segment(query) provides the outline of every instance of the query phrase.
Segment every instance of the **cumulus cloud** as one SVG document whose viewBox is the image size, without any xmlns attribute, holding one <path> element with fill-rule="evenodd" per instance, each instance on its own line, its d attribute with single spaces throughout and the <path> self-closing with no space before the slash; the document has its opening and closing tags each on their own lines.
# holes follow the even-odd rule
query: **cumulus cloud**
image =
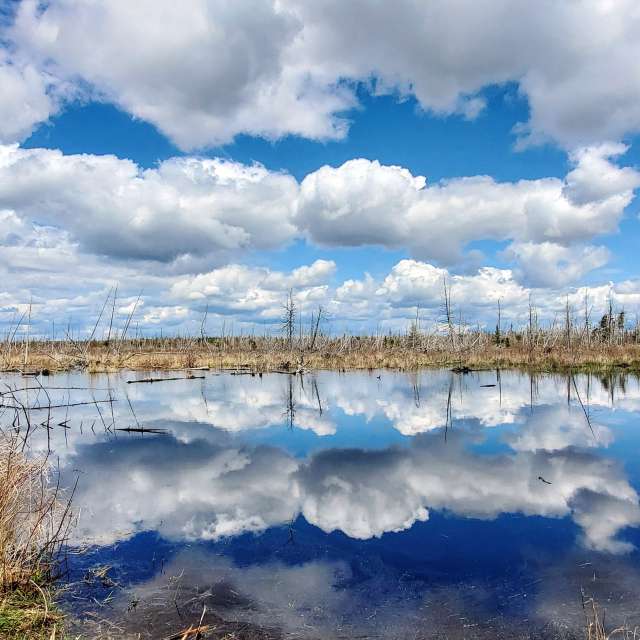
<svg viewBox="0 0 640 640">
<path fill-rule="evenodd" d="M 573 165 L 565 179 L 549 178 L 500 183 L 483 176 L 459 178 L 432 185 L 404 168 L 362 159 L 351 160 L 339 167 L 322 167 L 299 182 L 288 174 L 226 160 L 191 157 L 172 158 L 151 169 L 143 169 L 131 161 L 107 155 L 65 155 L 59 151 L 0 146 L 0 216 L 2 220 L 0 267 L 9 273 L 5 311 L 10 314 L 33 298 L 35 311 L 57 321 L 71 312 L 87 327 L 115 282 L 127 282 L 119 305 L 131 305 L 142 290 L 144 294 L 138 314 L 147 326 L 187 324 L 193 313 L 208 304 L 214 315 L 236 315 L 243 320 L 275 321 L 286 291 L 293 289 L 299 309 L 306 314 L 321 304 L 337 319 L 361 322 L 404 320 L 410 307 L 438 310 L 444 279 L 448 280 L 455 303 L 463 304 L 475 321 L 500 300 L 507 315 L 515 319 L 533 291 L 539 305 L 553 312 L 562 294 L 591 271 L 607 264 L 608 249 L 590 243 L 601 234 L 615 231 L 640 179 L 640 173 L 613 161 L 626 147 L 611 144 L 577 150 L 572 156 Z M 301 237 L 318 245 L 375 245 L 404 249 L 417 259 L 400 260 L 386 276 L 375 278 L 366 273 L 333 286 L 337 265 L 326 258 L 285 272 L 237 262 L 246 252 L 279 248 Z M 501 255 L 508 268 L 485 267 L 460 274 L 454 271 L 470 243 L 484 239 L 509 243 Z M 622 304 L 637 305 L 638 282 L 629 281 L 613 286 Z"/>
<path fill-rule="evenodd" d="M 313 264 L 296 268 L 289 274 L 264 268 L 254 268 L 236 264 L 226 266 L 207 273 L 181 278 L 173 284 L 171 292 L 175 297 L 191 300 L 205 300 L 215 309 L 223 308 L 231 311 L 254 312 L 259 316 L 265 314 L 271 317 L 277 309 L 281 313 L 281 307 L 287 291 L 295 289 L 295 297 L 299 302 L 322 301 L 327 290 L 326 282 L 333 276 L 336 266 L 333 261 L 317 260 Z"/>
<path fill-rule="evenodd" d="M 0 142 L 15 142 L 28 137 L 37 125 L 47 120 L 57 109 L 57 101 L 51 94 L 48 84 L 47 77 L 32 65 L 28 64 L 24 65 L 8 60 L 0 51 L 0 84 L 2 91 L 0 98 Z"/>
<path fill-rule="evenodd" d="M 498 269 L 491 267 L 483 267 L 474 275 L 450 275 L 446 270 L 437 268 L 430 264 L 413 260 L 402 260 L 395 265 L 375 293 L 403 306 L 413 306 L 425 301 L 430 307 L 442 301 L 444 283 L 446 279 L 452 297 L 474 306 L 486 304 L 494 307 L 499 299 L 509 304 L 516 304 L 526 299 L 526 291 L 514 281 L 511 271 Z"/>
<path fill-rule="evenodd" d="M 607 264 L 610 256 L 609 250 L 603 246 L 580 245 L 572 247 L 567 247 L 556 243 L 548 242 L 537 243 L 527 242 L 517 242 L 510 245 L 505 252 L 506 256 L 516 262 L 518 266 L 517 271 L 522 281 L 536 287 L 562 287 L 579 281 L 583 276 L 592 271 Z"/>
<path fill-rule="evenodd" d="M 604 143 L 596 146 L 579 148 L 570 153 L 569 158 L 575 167 L 567 174 L 565 192 L 571 200 L 578 205 L 590 202 L 604 201 L 613 198 L 620 198 L 624 200 L 626 205 L 630 195 L 638 186 L 638 172 L 628 167 L 616 168 L 612 170 L 611 159 L 622 155 L 628 151 L 628 147 L 623 144 Z"/>
<path fill-rule="evenodd" d="M 118 257 L 169 261 L 181 255 L 232 251 L 244 248 L 265 248 L 278 246 L 292 237 L 295 230 L 290 221 L 297 191 L 297 183 L 289 176 L 268 171 L 259 165 L 249 166 L 217 159 L 175 158 L 161 163 L 157 169 L 141 170 L 135 163 L 112 156 L 80 155 L 65 155 L 58 151 L 41 149 L 27 150 L 12 145 L 0 147 L 0 207 L 17 212 L 20 217 L 41 225 L 63 227 L 86 251 Z"/>
<path fill-rule="evenodd" d="M 227 142 L 240 132 L 276 138 L 290 133 L 312 138 L 335 138 L 344 135 L 346 123 L 334 115 L 356 104 L 352 93 L 337 86 L 337 78 L 322 79 L 309 68 L 296 62 L 290 49 L 303 26 L 294 11 L 279 3 L 257 0 L 239 5 L 199 0 L 187 10 L 173 2 L 102 2 L 80 4 L 67 0 L 51 3 L 42 9 L 36 2 L 25 0 L 19 7 L 10 36 L 21 51 L 50 72 L 64 78 L 82 78 L 92 86 L 96 98 L 114 102 L 134 115 L 154 123 L 179 145 L 188 149 Z"/>
<path fill-rule="evenodd" d="M 276 138 L 290 133 L 316 139 L 344 137 L 349 124 L 343 112 L 357 104 L 355 83 L 362 83 L 373 93 L 415 97 L 421 108 L 438 114 L 457 113 L 468 119 L 478 117 L 486 103 L 480 92 L 485 86 L 514 82 L 530 104 L 530 119 L 518 128 L 523 144 L 554 140 L 571 149 L 584 144 L 620 139 L 640 129 L 640 103 L 637 83 L 631 82 L 640 54 L 636 29 L 638 6 L 631 0 L 609 3 L 592 0 L 580 4 L 532 3 L 524 7 L 497 0 L 480 2 L 439 0 L 422 5 L 406 0 L 389 5 L 382 3 L 294 0 L 256 0 L 240 5 L 199 0 L 186 12 L 173 2 L 105 2 L 79 3 L 72 0 L 55 0 L 43 6 L 35 0 L 22 0 L 5 35 L 17 56 L 38 68 L 38 73 L 87 85 L 95 98 L 110 101 L 157 126 L 185 149 L 227 142 L 240 132 Z M 35 108 L 24 131 L 49 114 L 48 108 Z M 15 98 L 6 98 L 7 109 L 19 116 Z"/>
<path fill-rule="evenodd" d="M 423 317 L 432 322 L 441 321 L 445 282 L 456 309 L 464 308 L 465 316 L 484 322 L 489 318 L 493 323 L 498 300 L 506 311 L 506 317 L 516 318 L 526 307 L 530 290 L 519 284 L 511 270 L 484 267 L 469 275 L 452 274 L 446 269 L 437 267 L 429 263 L 406 259 L 398 262 L 384 278 L 377 282 L 369 276 L 362 281 L 350 280 L 337 289 L 331 308 L 338 315 L 355 318 L 371 316 L 389 319 L 393 317 L 402 318 L 404 322 L 415 315 L 417 306 L 422 310 Z"/>
<path fill-rule="evenodd" d="M 613 164 L 611 159 L 626 149 L 617 145 L 604 145 L 594 148 L 581 150 L 570 156 L 574 166 L 565 180 L 553 178 L 500 183 L 487 176 L 458 178 L 427 186 L 425 178 L 413 175 L 403 167 L 383 166 L 379 162 L 362 159 L 351 160 L 336 168 L 325 166 L 310 174 L 302 180 L 296 221 L 314 242 L 330 246 L 356 246 L 364 244 L 377 244 L 389 247 L 406 247 L 417 257 L 451 263 L 461 259 L 461 251 L 471 241 L 480 239 L 511 240 L 527 243 L 560 243 L 564 245 L 587 240 L 596 235 L 614 231 L 626 206 L 632 201 L 634 189 L 640 185 L 640 172 Z"/>
<path fill-rule="evenodd" d="M 111 156 L 71 155 L 44 149 L 25 150 L 13 145 L 0 147 L 0 208 L 14 211 L 24 221 L 63 228 L 88 251 L 117 257 L 169 261 L 188 256 L 277 247 L 302 233 L 318 244 L 332 246 L 378 245 L 408 249 L 414 256 L 447 263 L 459 261 L 468 242 L 486 239 L 516 242 L 512 255 L 526 259 L 537 248 L 547 253 L 556 245 L 566 247 L 614 230 L 640 181 L 640 173 L 611 161 L 626 148 L 608 145 L 578 151 L 572 156 L 574 167 L 564 180 L 553 178 L 500 183 L 487 176 L 458 178 L 427 187 L 424 177 L 412 175 L 407 169 L 362 159 L 351 160 L 338 167 L 325 166 L 307 175 L 300 185 L 288 174 L 270 171 L 260 165 L 245 165 L 231 161 L 190 157 L 168 159 L 154 169 L 143 170 L 134 163 Z M 588 256 L 592 263 L 602 263 L 604 253 L 591 251 Z"/>
<path fill-rule="evenodd" d="M 0 234 L 0 276 L 6 284 L 0 303 L 0 324 L 13 328 L 31 303 L 31 334 L 64 336 L 69 324 L 73 331 L 85 336 L 91 333 L 106 299 L 110 306 L 115 295 L 117 306 L 114 327 L 120 331 L 133 310 L 131 331 L 143 330 L 149 332 L 199 331 L 205 307 L 209 307 L 207 331 L 219 331 L 224 319 L 230 317 L 253 328 L 256 322 L 267 322 L 263 330 L 274 329 L 279 323 L 283 303 L 291 287 L 300 312 L 306 314 L 331 297 L 330 283 L 336 265 L 331 261 L 322 260 L 287 271 L 232 265 L 196 276 L 175 275 L 173 264 L 144 261 L 118 261 L 106 256 L 87 254 L 63 231 L 50 227 L 40 227 L 23 221 L 12 211 L 0 211 L 0 220 L 3 224 Z M 97 337 L 101 336 L 108 323 L 104 316 L 97 328 Z"/>
</svg>

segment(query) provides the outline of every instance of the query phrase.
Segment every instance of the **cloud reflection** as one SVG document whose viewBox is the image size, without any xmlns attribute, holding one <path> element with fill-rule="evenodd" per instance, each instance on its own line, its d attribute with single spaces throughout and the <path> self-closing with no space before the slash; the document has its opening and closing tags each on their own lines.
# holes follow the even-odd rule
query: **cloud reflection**
<svg viewBox="0 0 640 640">
<path fill-rule="evenodd" d="M 299 514 L 326 532 L 338 530 L 353 538 L 365 539 L 409 528 L 417 521 L 428 519 L 430 509 L 444 510 L 462 517 L 492 519 L 503 513 L 572 518 L 582 529 L 582 542 L 589 548 L 612 552 L 628 551 L 631 545 L 615 538 L 621 529 L 640 523 L 639 497 L 615 463 L 591 453 L 570 448 L 560 451 L 520 451 L 502 454 L 478 453 L 469 448 L 465 434 L 455 432 L 446 442 L 434 433 L 416 438 L 409 447 L 391 447 L 380 450 L 327 449 L 300 461 L 278 447 L 238 447 L 229 442 L 216 443 L 198 440 L 185 443 L 168 436 L 83 446 L 72 466 L 84 470 L 75 502 L 84 514 L 76 535 L 106 544 L 137 530 L 156 529 L 172 540 L 214 540 L 248 531 L 257 532 L 289 521 Z"/>
</svg>

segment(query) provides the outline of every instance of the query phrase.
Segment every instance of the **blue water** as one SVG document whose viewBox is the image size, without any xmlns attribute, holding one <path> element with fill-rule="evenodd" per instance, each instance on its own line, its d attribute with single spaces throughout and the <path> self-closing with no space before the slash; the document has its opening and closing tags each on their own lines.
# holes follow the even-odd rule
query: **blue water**
<svg viewBox="0 0 640 640">
<path fill-rule="evenodd" d="M 448 637 L 580 637 L 584 620 L 582 600 L 594 596 L 606 612 L 607 624 L 640 625 L 640 447 L 640 381 L 632 376 L 561 376 L 489 371 L 458 375 L 444 369 L 410 374 L 389 372 L 246 376 L 202 372 L 204 379 L 126 384 L 147 374 L 126 372 L 116 375 L 65 374 L 42 379 L 53 401 L 98 403 L 62 409 L 68 429 L 37 430 L 31 436 L 31 451 L 53 449 L 65 487 L 78 482 L 73 502 L 78 519 L 68 546 L 69 593 L 63 604 L 78 617 L 77 631 L 91 637 L 163 638 L 198 621 L 205 606 L 205 621 L 239 637 Z M 32 406 L 43 400 L 42 391 L 25 391 Z M 127 433 L 126 427 L 162 429 L 162 433 Z"/>
</svg>

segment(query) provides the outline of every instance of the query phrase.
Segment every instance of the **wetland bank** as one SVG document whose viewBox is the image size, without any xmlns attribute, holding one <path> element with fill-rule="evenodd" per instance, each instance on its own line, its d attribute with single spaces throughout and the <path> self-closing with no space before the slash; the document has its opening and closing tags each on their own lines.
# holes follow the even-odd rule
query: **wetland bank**
<svg viewBox="0 0 640 640">
<path fill-rule="evenodd" d="M 244 368 L 256 372 L 279 371 L 393 369 L 411 371 L 427 367 L 490 368 L 518 368 L 539 371 L 557 371 L 588 370 L 595 372 L 616 368 L 640 371 L 640 325 L 626 325 L 622 311 L 617 317 L 605 315 L 597 326 L 555 323 L 544 328 L 533 327 L 501 329 L 499 325 L 492 331 L 460 325 L 437 324 L 427 331 L 421 329 L 416 320 L 405 332 L 370 335 L 329 335 L 318 331 L 318 323 L 305 328 L 301 323 L 295 333 L 286 337 L 275 334 L 208 335 L 163 337 L 127 337 L 126 328 L 112 338 L 99 340 L 81 337 L 62 340 L 24 337 L 24 328 L 18 334 L 19 323 L 11 329 L 0 344 L 0 369 L 6 372 L 32 373 L 80 369 L 92 373 L 123 370 L 179 370 L 197 368 L 225 369 Z"/>
<path fill-rule="evenodd" d="M 589 599 L 596 600 L 606 634 L 621 626 L 630 638 L 638 623 L 640 580 L 639 433 L 640 379 L 626 370 L 572 374 L 495 370 L 460 373 L 434 368 L 415 372 L 381 370 L 250 375 L 245 369 L 197 371 L 192 377 L 167 371 L 99 373 L 72 371 L 40 376 L 3 375 L 3 432 L 19 440 L 26 460 L 55 459 L 54 477 L 61 496 L 73 495 L 73 526 L 64 537 L 55 609 L 65 613 L 65 634 L 75 638 L 170 638 L 201 624 L 203 638 L 451 637 L 582 637 L 593 616 Z"/>
</svg>

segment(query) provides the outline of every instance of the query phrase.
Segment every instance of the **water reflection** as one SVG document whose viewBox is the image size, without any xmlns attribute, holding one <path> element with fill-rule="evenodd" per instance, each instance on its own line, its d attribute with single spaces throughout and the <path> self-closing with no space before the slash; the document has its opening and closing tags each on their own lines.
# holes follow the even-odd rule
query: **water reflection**
<svg viewBox="0 0 640 640">
<path fill-rule="evenodd" d="M 248 531 L 257 532 L 289 521 L 299 514 L 327 533 L 338 530 L 353 538 L 364 539 L 410 528 L 416 521 L 427 521 L 431 509 L 445 510 L 458 516 L 491 519 L 504 512 L 556 517 L 570 516 L 582 529 L 581 540 L 586 547 L 613 552 L 629 550 L 629 544 L 616 538 L 621 528 L 640 523 L 638 495 L 625 477 L 621 468 L 610 460 L 578 449 L 522 451 L 500 454 L 479 454 L 465 446 L 481 437 L 477 434 L 452 432 L 446 443 L 437 433 L 416 437 L 407 447 L 393 446 L 381 449 L 341 448 L 321 450 L 302 460 L 277 447 L 243 445 L 212 432 L 206 439 L 183 442 L 173 436 L 113 441 L 79 446 L 72 467 L 82 469 L 82 480 L 77 491 L 77 502 L 86 514 L 75 535 L 104 543 L 114 542 L 133 531 L 156 530 L 170 539 L 211 540 Z"/>
<path fill-rule="evenodd" d="M 56 410 L 65 428 L 33 431 L 29 443 L 34 450 L 51 447 L 59 458 L 64 482 L 70 484 L 80 475 L 74 503 L 80 514 L 73 545 L 94 544 L 93 551 L 74 562 L 81 568 L 109 558 L 119 574 L 116 612 L 128 620 L 123 628 L 133 632 L 135 625 L 177 624 L 159 604 L 179 574 L 184 602 L 205 603 L 222 618 L 307 636 L 374 635 L 415 636 L 418 628 L 451 635 L 524 633 L 533 619 L 537 629 L 551 623 L 578 624 L 574 609 L 581 587 L 605 593 L 613 614 L 631 615 L 627 602 L 637 601 L 640 519 L 636 423 L 640 402 L 640 384 L 636 378 L 579 376 L 572 378 L 489 371 L 462 376 L 446 371 L 429 371 L 407 376 L 389 372 L 339 374 L 324 372 L 302 378 L 277 374 L 260 377 L 208 374 L 205 379 L 126 385 L 133 376 L 56 376 L 47 384 L 52 403 L 77 405 Z M 166 557 L 161 567 L 140 569 L 143 545 Z M 118 428 L 164 428 L 166 435 L 118 432 Z M 42 401 L 42 390 L 20 392 L 32 406 Z"/>
</svg>

